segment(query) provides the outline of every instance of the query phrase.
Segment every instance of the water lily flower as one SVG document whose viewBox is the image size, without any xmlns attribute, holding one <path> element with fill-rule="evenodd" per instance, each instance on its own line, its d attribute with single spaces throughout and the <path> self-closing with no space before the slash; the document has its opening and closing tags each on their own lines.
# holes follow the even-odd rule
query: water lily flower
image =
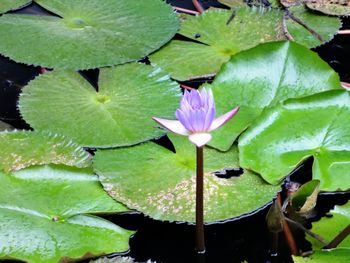
<svg viewBox="0 0 350 263">
<path fill-rule="evenodd" d="M 215 118 L 216 112 L 214 98 L 211 89 L 204 89 L 198 90 L 185 91 L 180 103 L 180 108 L 176 110 L 176 116 L 177 120 L 171 120 L 154 117 L 153 118 L 157 123 L 174 133 L 181 135 L 188 136 L 190 141 L 198 147 L 201 147 L 209 142 L 212 137 L 210 132 L 220 127 L 230 120 L 238 111 L 240 107 L 237 107 L 217 118 Z"/>
</svg>

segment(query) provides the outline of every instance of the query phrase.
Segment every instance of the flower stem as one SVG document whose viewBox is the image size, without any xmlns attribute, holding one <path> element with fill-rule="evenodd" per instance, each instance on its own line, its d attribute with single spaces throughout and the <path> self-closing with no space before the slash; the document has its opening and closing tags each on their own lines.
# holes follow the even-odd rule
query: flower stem
<svg viewBox="0 0 350 263">
<path fill-rule="evenodd" d="M 196 172 L 196 249 L 197 253 L 205 253 L 204 228 L 204 224 L 203 193 L 204 178 L 203 177 L 203 147 L 196 147 L 197 168 Z"/>
</svg>

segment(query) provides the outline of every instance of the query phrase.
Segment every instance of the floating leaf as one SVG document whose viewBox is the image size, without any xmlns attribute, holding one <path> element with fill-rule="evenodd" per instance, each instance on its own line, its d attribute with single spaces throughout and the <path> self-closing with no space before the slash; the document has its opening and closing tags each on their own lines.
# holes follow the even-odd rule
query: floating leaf
<svg viewBox="0 0 350 263">
<path fill-rule="evenodd" d="M 10 125 L 4 122 L 0 121 L 0 132 L 5 131 L 9 131 L 13 130 L 13 127 Z"/>
<path fill-rule="evenodd" d="M 154 143 L 148 143 L 133 147 L 111 150 L 99 150 L 94 157 L 94 167 L 106 191 L 114 198 L 131 208 L 142 212 L 156 219 L 172 221 L 186 221 L 193 222 L 195 218 L 195 165 L 195 148 L 186 137 L 169 135 L 176 149 L 176 154 Z M 238 167 L 238 157 L 237 148 L 235 145 L 229 152 L 222 153 L 210 148 L 205 148 L 204 186 L 205 222 L 217 221 L 239 216 L 253 211 L 263 206 L 271 200 L 279 188 L 267 184 L 258 176 L 246 171 L 239 177 L 234 176 L 228 179 L 218 177 L 213 173 L 226 169 Z"/>
<path fill-rule="evenodd" d="M 348 203 L 342 206 L 337 206 L 329 212 L 332 214 L 332 217 L 323 217 L 320 221 L 312 223 L 312 231 L 320 235 L 329 241 L 333 240 L 342 230 L 350 224 L 350 201 Z M 345 248 L 350 249 L 350 236 L 348 235 L 338 246 L 338 248 Z M 324 245 L 315 240 L 308 240 L 312 242 L 314 250 L 315 248 L 319 249 L 323 247 Z"/>
<path fill-rule="evenodd" d="M 350 125 L 348 121 L 350 117 L 350 101 L 349 92 L 344 90 L 326 92 L 300 99 L 290 100 L 281 105 L 264 112 L 260 118 L 239 138 L 240 163 L 243 167 L 260 173 L 265 180 L 273 184 L 277 184 L 299 164 L 304 160 L 312 156 L 314 157 L 313 172 L 313 179 L 320 179 L 320 190 L 330 191 L 345 190 L 350 188 Z"/>
<path fill-rule="evenodd" d="M 16 131 L 12 132 L 0 132 L 0 168 L 7 173 L 14 170 L 19 170 L 31 165 L 48 164 L 50 163 L 61 164 L 80 167 L 87 167 L 91 165 L 90 155 L 78 145 L 70 140 L 68 140 L 62 136 L 54 135 L 46 133 L 42 133 L 26 131 Z"/>
<path fill-rule="evenodd" d="M 0 5 L 0 13 L 4 13 L 8 11 L 17 9 L 26 5 L 32 2 L 30 1 L 32 0 L 1 0 Z"/>
<path fill-rule="evenodd" d="M 302 185 L 297 191 L 292 194 L 291 199 L 291 203 L 293 207 L 297 212 L 302 213 L 306 213 L 313 209 L 314 208 L 316 204 L 319 191 L 320 180 L 312 180 Z"/>
<path fill-rule="evenodd" d="M 341 263 L 346 263 L 350 262 L 350 249 L 333 249 L 331 250 L 322 250 L 324 251 L 319 250 L 315 252 L 315 253 L 308 257 L 299 257 L 293 256 L 293 259 L 295 263 L 328 263 L 332 262 Z"/>
<path fill-rule="evenodd" d="M 100 69 L 98 93 L 82 76 L 74 72 L 66 71 L 56 71 L 39 76 L 23 89 L 20 99 L 19 107 L 24 118 L 35 130 L 48 130 L 52 132 L 65 135 L 82 145 L 93 147 L 107 147 L 131 145 L 160 136 L 165 132 L 157 128 L 151 116 L 161 116 L 165 118 L 174 118 L 174 112 L 178 105 L 181 93 L 176 83 L 172 81 L 158 68 L 135 63 L 129 63 L 113 68 Z"/>
<path fill-rule="evenodd" d="M 40 166 L 27 168 L 10 175 L 0 174 L 0 184 L 3 188 L 0 192 L 0 259 L 16 259 L 34 263 L 46 263 L 69 262 L 75 259 L 87 258 L 108 253 L 125 251 L 129 248 L 128 241 L 132 232 L 123 229 L 93 214 L 114 213 L 128 211 L 125 207 L 111 199 L 103 190 L 96 176 L 92 174 L 91 169 L 80 169 L 71 167 L 55 166 Z"/>
<path fill-rule="evenodd" d="M 298 44 L 291 42 L 277 42 L 275 43 L 267 43 L 233 56 L 229 62 L 224 65 L 211 86 L 216 100 L 218 116 L 239 105 L 240 110 L 233 120 L 213 133 L 213 139 L 210 143 L 210 145 L 221 150 L 228 150 L 239 134 L 247 128 L 261 113 L 264 109 L 269 108 L 289 98 L 300 97 L 331 89 L 336 89 L 340 87 L 339 77 L 336 72 L 329 67 L 329 65 L 319 58 L 317 54 Z"/>
<path fill-rule="evenodd" d="M 293 36 L 293 40 L 308 47 L 314 47 L 318 46 L 323 43 L 330 41 L 334 36 L 340 28 L 342 24 L 340 19 L 336 17 L 331 17 L 320 14 L 313 12 L 308 11 L 304 6 L 297 6 L 289 8 L 289 12 L 295 19 L 288 18 L 286 22 L 288 32 Z M 302 24 L 296 22 L 301 20 Z M 305 28 L 305 26 L 309 28 L 309 30 Z"/>
<path fill-rule="evenodd" d="M 320 1 L 315 0 L 311 1 L 306 1 L 306 6 L 311 9 L 330 15 L 343 16 L 349 16 L 350 14 L 350 1 L 348 0 L 342 0 L 334 1 L 330 0 L 326 1 L 327 0 Z"/>
<path fill-rule="evenodd" d="M 201 43 L 173 40 L 159 51 L 150 56 L 151 61 L 170 73 L 172 77 L 179 80 L 183 80 L 215 74 L 220 68 L 223 62 L 229 60 L 230 56 L 241 51 L 255 46 L 261 43 L 278 39 L 278 31 L 276 25 L 280 17 L 280 12 L 273 10 L 267 10 L 260 8 L 253 8 L 243 7 L 235 11 L 235 15 L 232 21 L 228 23 L 233 11 L 221 10 L 216 9 L 204 12 L 202 15 L 194 17 L 188 16 L 186 20 L 182 23 L 180 32 L 179 33 L 193 40 L 200 41 Z M 207 58 L 204 54 L 208 54 Z"/>
<path fill-rule="evenodd" d="M 83 0 L 79 1 L 63 0 L 37 0 L 36 2 L 58 16 L 50 16 L 15 14 L 5 14 L 0 19 L 0 34 L 7 37 L 0 40 L 0 52 L 18 62 L 43 66 L 51 68 L 84 69 L 115 65 L 137 60 L 156 50 L 170 40 L 178 29 L 178 19 L 170 6 L 159 0 L 137 1 L 111 0 Z M 27 43 L 24 49 L 22 43 Z"/>
</svg>

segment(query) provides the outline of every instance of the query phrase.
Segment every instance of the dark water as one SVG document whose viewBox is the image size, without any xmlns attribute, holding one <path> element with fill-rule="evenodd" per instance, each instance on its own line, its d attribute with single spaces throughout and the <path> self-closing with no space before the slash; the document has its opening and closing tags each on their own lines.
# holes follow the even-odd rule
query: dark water
<svg viewBox="0 0 350 263">
<path fill-rule="evenodd" d="M 249 216 L 239 219 L 205 226 L 207 252 L 205 257 L 198 257 L 194 252 L 194 237 L 195 231 L 194 226 L 182 223 L 159 222 L 146 217 L 139 213 L 133 213 L 111 216 L 106 216 L 106 218 L 123 227 L 137 232 L 130 240 L 130 250 L 126 255 L 130 256 L 141 262 L 149 259 L 159 262 L 204 262 L 208 263 L 229 262 L 235 263 L 245 260 L 251 263 L 284 262 L 293 262 L 288 248 L 281 234 L 279 241 L 278 254 L 275 258 L 270 256 L 272 238 L 266 227 L 265 216 L 269 207 L 265 207 Z M 0 56 L 0 120 L 4 121 L 19 129 L 30 129 L 29 125 L 22 120 L 17 108 L 17 100 L 22 87 L 40 73 L 40 68 L 16 63 Z M 350 82 L 350 35 L 338 35 L 330 42 L 314 50 L 340 75 L 342 81 Z M 331 209 L 336 204 L 343 204 L 350 199 L 350 193 L 342 193 L 332 194 L 322 193 L 319 197 L 314 218 L 312 220 L 317 220 Z M 291 175 L 291 179 L 302 183 L 311 179 L 311 172 L 312 160 L 309 160 Z M 295 237 L 300 250 L 307 251 L 311 249 L 310 244 L 306 241 L 303 233 L 295 230 Z M 91 70 L 82 72 L 97 89 L 98 70 Z M 194 9 L 190 0 L 168 0 L 168 2 L 180 7 Z M 33 4 L 20 12 L 39 13 L 44 11 Z M 204 80 L 197 80 L 184 83 L 195 87 L 199 86 Z M 343 19 L 343 29 L 350 29 L 350 19 Z M 167 147 L 172 147 L 165 137 L 157 141 Z M 218 5 L 213 1 L 204 1 L 206 7 L 213 4 Z M 231 171 L 231 175 L 239 175 L 239 171 Z M 305 226 L 311 227 L 311 219 Z"/>
</svg>

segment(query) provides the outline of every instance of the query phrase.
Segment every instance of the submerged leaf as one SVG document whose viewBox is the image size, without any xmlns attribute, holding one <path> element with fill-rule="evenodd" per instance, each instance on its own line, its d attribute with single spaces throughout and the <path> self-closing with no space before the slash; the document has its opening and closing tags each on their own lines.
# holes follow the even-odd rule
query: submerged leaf
<svg viewBox="0 0 350 263">
<path fill-rule="evenodd" d="M 132 147 L 112 150 L 98 150 L 94 158 L 94 167 L 106 191 L 114 198 L 131 208 L 142 212 L 156 219 L 172 221 L 183 221 L 194 222 L 195 216 L 195 182 L 196 178 L 195 157 L 195 148 L 186 138 L 181 136 L 169 135 L 176 149 L 176 154 L 152 142 Z M 204 207 L 205 221 L 209 222 L 227 219 L 249 213 L 260 208 L 272 200 L 279 188 L 267 184 L 258 176 L 246 171 L 241 175 L 228 178 L 221 178 L 215 175 L 215 172 L 238 167 L 238 157 L 237 148 L 235 145 L 229 152 L 222 153 L 210 148 L 205 148 L 204 181 Z"/>
<path fill-rule="evenodd" d="M 28 168 L 9 175 L 4 174 L 0 172 L 0 185 L 3 186 L 0 192 L 0 259 L 16 259 L 32 263 L 47 263 L 68 262 L 82 258 L 88 258 L 108 253 L 125 251 L 129 248 L 128 241 L 132 232 L 123 229 L 95 215 L 103 213 L 117 213 L 127 211 L 125 207 L 111 199 L 102 189 L 98 180 L 97 176 L 93 175 L 91 169 L 79 169 L 71 167 L 55 166 L 42 166 Z"/>
<path fill-rule="evenodd" d="M 338 89 L 340 86 L 339 76 L 329 65 L 319 58 L 317 54 L 298 44 L 291 42 L 277 42 L 264 44 L 243 52 L 232 57 L 230 61 L 224 65 L 211 85 L 205 85 L 212 88 L 216 102 L 218 116 L 228 111 L 233 107 L 240 106 L 240 110 L 233 120 L 229 123 L 213 133 L 213 140 L 208 144 L 214 147 L 224 151 L 229 149 L 240 133 L 244 131 L 264 110 L 273 106 L 289 98 L 300 97 L 331 89 Z"/>
<path fill-rule="evenodd" d="M 313 252 L 315 253 L 308 257 L 299 257 L 293 256 L 293 259 L 295 263 L 331 263 L 335 262 L 338 263 L 349 263 L 350 261 L 350 248 L 347 249 L 343 248 L 338 248 L 340 249 L 324 250 L 320 250 Z"/>
<path fill-rule="evenodd" d="M 158 116 L 164 118 L 174 118 L 174 112 L 178 105 L 181 92 L 176 83 L 169 80 L 168 76 L 158 68 L 136 63 L 129 63 L 118 67 L 101 69 L 99 75 L 98 92 L 80 75 L 75 72 L 67 71 L 55 71 L 39 76 L 24 88 L 20 98 L 19 106 L 22 116 L 35 130 L 46 130 L 64 135 L 75 140 L 80 145 L 92 147 L 109 147 L 131 145 L 151 139 L 164 134 L 164 130 L 156 129 L 152 116 Z"/>
<path fill-rule="evenodd" d="M 50 164 L 50 163 L 61 164 L 80 167 L 87 167 L 91 165 L 90 155 L 78 145 L 62 136 L 55 134 L 25 131 L 15 131 L 11 132 L 0 132 L 0 168 L 7 173 L 15 170 L 19 170 L 31 165 Z"/>
<path fill-rule="evenodd" d="M 325 0 L 321 1 L 317 0 L 313 0 L 311 1 L 306 1 L 306 6 L 311 9 L 314 10 L 330 15 L 343 16 L 349 16 L 350 14 L 350 1 L 348 0 L 336 0 L 338 1 L 330 0 Z"/>
<path fill-rule="evenodd" d="M 58 16 L 15 14 L 7 14 L 0 17 L 0 34 L 7 37 L 0 39 L 0 52 L 18 62 L 43 66 L 50 68 L 87 69 L 115 65 L 137 60 L 156 50 L 170 40 L 178 29 L 178 19 L 170 6 L 159 0 L 137 1 L 113 0 L 82 0 L 78 1 L 64 0 L 36 0 L 37 3 Z M 22 43 L 26 43 L 25 48 Z"/>
<path fill-rule="evenodd" d="M 350 225 L 350 201 L 346 204 L 341 206 L 336 205 L 334 209 L 329 212 L 333 216 L 324 217 L 319 221 L 312 223 L 312 231 L 320 235 L 325 238 L 329 241 L 333 240 L 343 229 Z M 336 247 L 339 248 L 343 248 L 350 249 L 350 234 Z M 309 240 L 313 245 L 313 249 L 320 249 L 324 246 L 315 240 L 311 239 Z"/>
<path fill-rule="evenodd" d="M 0 132 L 5 131 L 10 131 L 14 129 L 11 125 L 4 122 L 0 121 Z"/>
<path fill-rule="evenodd" d="M 277 184 L 299 164 L 304 160 L 312 156 L 314 157 L 313 172 L 313 179 L 320 180 L 320 190 L 329 191 L 346 190 L 350 188 L 350 125 L 348 121 L 350 117 L 350 96 L 348 91 L 341 90 L 320 93 L 305 98 L 289 100 L 282 104 L 266 111 L 260 117 L 239 139 L 240 163 L 243 167 L 260 173 L 265 180 L 273 184 Z"/>
</svg>

